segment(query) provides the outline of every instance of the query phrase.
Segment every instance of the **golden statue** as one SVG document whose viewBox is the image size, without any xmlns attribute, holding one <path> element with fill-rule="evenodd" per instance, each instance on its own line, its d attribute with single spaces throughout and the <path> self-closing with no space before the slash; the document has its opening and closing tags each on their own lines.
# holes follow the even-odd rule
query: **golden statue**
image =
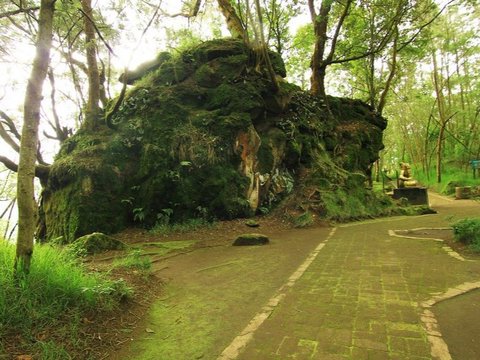
<svg viewBox="0 0 480 360">
<path fill-rule="evenodd" d="M 413 187 L 418 186 L 418 185 L 417 181 L 413 179 L 411 172 L 411 168 L 409 164 L 407 163 L 401 162 L 400 165 L 401 169 L 400 173 L 398 177 L 398 187 L 400 188 L 409 187 Z"/>
</svg>

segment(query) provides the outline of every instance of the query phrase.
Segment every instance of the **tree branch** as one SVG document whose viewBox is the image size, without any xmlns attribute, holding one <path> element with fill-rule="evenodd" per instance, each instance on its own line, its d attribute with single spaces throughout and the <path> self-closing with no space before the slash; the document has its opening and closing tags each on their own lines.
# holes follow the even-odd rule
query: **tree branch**
<svg viewBox="0 0 480 360">
<path fill-rule="evenodd" d="M 344 21 L 348 14 L 352 1 L 353 0 L 348 0 L 346 4 L 343 12 L 337 24 L 334 35 L 331 42 L 330 51 L 325 61 L 329 64 L 333 58 L 335 52 L 336 46 L 338 39 L 339 34 L 344 22 Z"/>
<path fill-rule="evenodd" d="M 449 2 L 442 7 L 442 9 L 435 14 L 427 23 L 423 24 L 411 38 L 405 42 L 403 42 L 401 46 L 397 49 L 398 53 L 415 40 L 418 35 L 427 27 L 437 19 L 450 4 L 456 1 L 457 0 L 450 0 Z"/>
<path fill-rule="evenodd" d="M 22 8 L 15 10 L 8 11 L 1 13 L 0 14 L 0 19 L 3 18 L 13 16 L 22 13 L 23 13 L 40 10 L 39 9 L 41 8 L 38 6 L 34 6 L 26 8 Z"/>
<path fill-rule="evenodd" d="M 106 46 L 110 53 L 116 56 L 116 55 L 111 47 L 105 39 L 98 28 L 96 24 L 83 10 L 84 9 L 78 9 L 83 15 L 83 16 L 87 18 L 90 23 L 91 23 L 95 30 L 95 31 L 104 44 Z"/>
<path fill-rule="evenodd" d="M 0 136 L 12 149 L 18 153 L 20 148 L 19 146 L 11 137 L 7 132 L 4 127 L 1 121 L 0 124 Z"/>
<path fill-rule="evenodd" d="M 35 168 L 35 176 L 42 180 L 42 181 L 47 180 L 50 169 L 50 166 L 44 165 L 36 165 Z M 0 155 L 0 162 L 4 164 L 6 168 L 7 168 L 12 171 L 17 172 L 18 172 L 18 164 L 17 164 L 11 160 L 4 156 Z"/>
<path fill-rule="evenodd" d="M 0 110 L 0 117 L 4 119 L 4 121 L 3 121 L 8 127 L 10 131 L 15 137 L 16 139 L 20 141 L 21 136 L 17 130 L 14 122 L 7 114 Z"/>
</svg>

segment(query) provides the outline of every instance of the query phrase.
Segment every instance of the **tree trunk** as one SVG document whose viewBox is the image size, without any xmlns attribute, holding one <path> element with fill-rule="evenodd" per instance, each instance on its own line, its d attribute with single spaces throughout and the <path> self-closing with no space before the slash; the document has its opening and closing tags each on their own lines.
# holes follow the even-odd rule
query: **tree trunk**
<svg viewBox="0 0 480 360">
<path fill-rule="evenodd" d="M 220 9 L 222 13 L 226 20 L 227 26 L 232 36 L 233 37 L 242 39 L 246 41 L 246 31 L 242 23 L 235 10 L 232 6 L 229 0 L 217 0 Z"/>
<path fill-rule="evenodd" d="M 91 5 L 91 0 L 82 0 L 81 3 L 84 17 L 84 27 L 86 43 L 86 53 L 88 69 L 88 80 L 89 86 L 87 106 L 85 117 L 85 124 L 88 128 L 93 129 L 96 127 L 99 121 L 100 111 L 99 100 L 100 102 L 100 75 L 97 60 L 97 50 L 95 38 L 95 29 L 93 15 L 93 11 Z"/>
<path fill-rule="evenodd" d="M 443 93 L 441 77 L 438 67 L 435 52 L 432 53 L 433 75 L 433 79 L 436 96 L 437 100 L 437 104 L 439 119 L 439 127 L 440 125 L 439 134 L 437 139 L 436 160 L 436 177 L 437 183 L 441 183 L 442 171 L 442 159 L 443 143 L 445 130 L 448 120 L 446 110 L 445 98 Z"/>
<path fill-rule="evenodd" d="M 37 156 L 38 130 L 39 125 L 43 83 L 46 77 L 49 64 L 52 39 L 53 16 L 55 7 L 55 0 L 41 0 L 38 35 L 36 46 L 36 52 L 30 77 L 27 87 L 24 104 L 24 121 L 22 132 L 17 184 L 18 214 L 18 222 L 19 226 L 17 239 L 15 265 L 15 273 L 23 272 L 28 275 L 33 251 L 33 243 L 36 220 L 36 205 L 34 195 L 35 164 Z"/>
<path fill-rule="evenodd" d="M 262 52 L 270 79 L 272 83 L 272 89 L 274 93 L 278 93 L 280 88 L 277 80 L 275 72 L 268 53 L 267 46 L 265 39 L 263 28 L 262 11 L 260 5 L 259 0 L 255 0 L 256 7 L 259 26 L 261 52 Z"/>
<path fill-rule="evenodd" d="M 312 73 L 311 78 L 311 90 L 312 94 L 319 96 L 325 99 L 326 97 L 325 87 L 326 63 L 324 60 L 325 50 L 326 43 L 328 38 L 327 33 L 328 19 L 331 8 L 331 1 L 322 1 L 320 12 L 317 17 L 313 0 L 308 1 L 311 16 L 314 28 L 315 40 L 314 52 L 313 52 L 311 64 Z"/>
</svg>

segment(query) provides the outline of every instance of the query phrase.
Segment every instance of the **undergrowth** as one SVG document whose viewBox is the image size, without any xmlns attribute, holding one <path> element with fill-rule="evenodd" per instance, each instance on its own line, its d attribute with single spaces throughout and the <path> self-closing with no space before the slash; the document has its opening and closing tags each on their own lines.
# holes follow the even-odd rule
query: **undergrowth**
<svg viewBox="0 0 480 360">
<path fill-rule="evenodd" d="M 480 186 L 480 174 L 474 180 L 472 171 L 469 167 L 467 170 L 453 167 L 445 167 L 442 172 L 441 183 L 437 183 L 436 178 L 435 169 L 430 170 L 428 174 L 420 170 L 414 172 L 413 176 L 423 185 L 437 192 L 448 195 L 451 195 L 455 193 L 455 187 L 462 186 L 473 186 L 471 187 Z"/>
<path fill-rule="evenodd" d="M 35 354 L 42 359 L 69 359 L 68 351 L 80 346 L 79 331 L 82 315 L 88 312 L 98 312 L 112 310 L 122 300 L 130 296 L 131 291 L 123 280 L 112 281 L 95 274 L 87 273 L 81 265 L 68 255 L 57 248 L 47 245 L 36 245 L 33 253 L 31 269 L 29 274 L 15 282 L 13 274 L 15 246 L 0 239 L 0 353 L 9 351 L 4 340 L 15 338 L 14 351 L 19 350 Z M 7 345 L 11 352 L 12 342 Z M 55 340 L 61 338 L 61 343 Z"/>
<path fill-rule="evenodd" d="M 469 246 L 471 250 L 476 252 L 480 252 L 480 218 L 467 218 L 459 220 L 452 225 L 454 232 L 455 239 Z"/>
</svg>

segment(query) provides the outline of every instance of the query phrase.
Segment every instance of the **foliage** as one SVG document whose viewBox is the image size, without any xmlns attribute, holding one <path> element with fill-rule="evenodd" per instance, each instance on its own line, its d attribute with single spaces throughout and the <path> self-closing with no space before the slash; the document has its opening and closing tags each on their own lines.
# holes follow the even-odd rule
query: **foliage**
<svg viewBox="0 0 480 360">
<path fill-rule="evenodd" d="M 440 193 L 447 195 L 451 195 L 455 194 L 455 187 L 462 187 L 467 186 L 476 187 L 480 187 L 480 179 L 478 176 L 475 180 L 473 177 L 472 170 L 460 168 L 453 166 L 447 166 L 443 168 L 442 177 L 442 183 L 437 183 L 436 179 L 431 174 L 433 173 L 433 169 L 425 173 L 421 168 L 414 172 L 414 177 L 423 185 Z"/>
<path fill-rule="evenodd" d="M 307 211 L 302 214 L 298 216 L 293 219 L 293 223 L 296 228 L 304 228 L 313 225 L 314 221 L 313 215 L 311 212 Z"/>
<path fill-rule="evenodd" d="M 313 52 L 314 38 L 313 27 L 310 25 L 304 25 L 298 29 L 292 40 L 292 44 L 286 63 L 288 79 L 305 90 L 309 87 L 309 73 L 311 58 L 311 53 Z"/>
<path fill-rule="evenodd" d="M 475 34 L 480 31 L 479 25 L 475 19 L 479 9 L 478 5 L 464 3 L 449 7 L 423 35 L 423 45 L 415 50 L 405 54 L 400 66 L 400 78 L 395 89 L 395 95 L 385 113 L 390 119 L 390 125 L 386 133 L 386 150 L 383 155 L 385 167 L 398 166 L 399 161 L 406 161 L 416 165 L 418 170 L 423 172 L 429 183 L 432 178 L 438 178 L 436 160 L 440 158 L 440 189 L 453 180 L 467 179 L 468 161 L 480 158 L 480 140 L 478 122 L 478 101 L 480 88 L 477 74 L 480 69 L 480 63 L 475 55 L 478 51 L 478 44 L 475 40 Z M 452 179 L 449 174 L 452 168 L 463 168 L 465 172 L 459 179 Z"/>
<path fill-rule="evenodd" d="M 57 328 L 63 318 L 68 317 L 71 327 L 79 327 L 82 314 L 88 311 L 95 311 L 99 312 L 109 310 L 117 306 L 122 300 L 131 296 L 131 289 L 126 286 L 123 280 L 114 281 L 104 278 L 97 274 L 89 274 L 75 261 L 65 253 L 54 247 L 47 245 L 36 245 L 30 273 L 27 278 L 21 278 L 16 286 L 13 277 L 13 263 L 15 250 L 13 245 L 1 240 L 0 245 L 0 339 L 4 339 L 8 336 L 19 336 L 26 341 L 18 345 L 28 350 L 30 341 L 46 330 L 51 331 L 57 327 L 56 333 L 64 331 L 72 336 L 76 335 L 69 329 Z M 64 354 L 66 350 L 61 345 L 48 340 L 48 338 L 35 346 L 41 353 L 40 358 L 48 358 L 47 354 Z M 62 342 L 75 346 L 76 338 L 64 338 Z"/>
<path fill-rule="evenodd" d="M 480 252 L 480 218 L 465 218 L 454 223 L 452 226 L 454 233 L 455 239 L 465 244 L 469 245 L 471 249 L 477 252 Z"/>
</svg>

